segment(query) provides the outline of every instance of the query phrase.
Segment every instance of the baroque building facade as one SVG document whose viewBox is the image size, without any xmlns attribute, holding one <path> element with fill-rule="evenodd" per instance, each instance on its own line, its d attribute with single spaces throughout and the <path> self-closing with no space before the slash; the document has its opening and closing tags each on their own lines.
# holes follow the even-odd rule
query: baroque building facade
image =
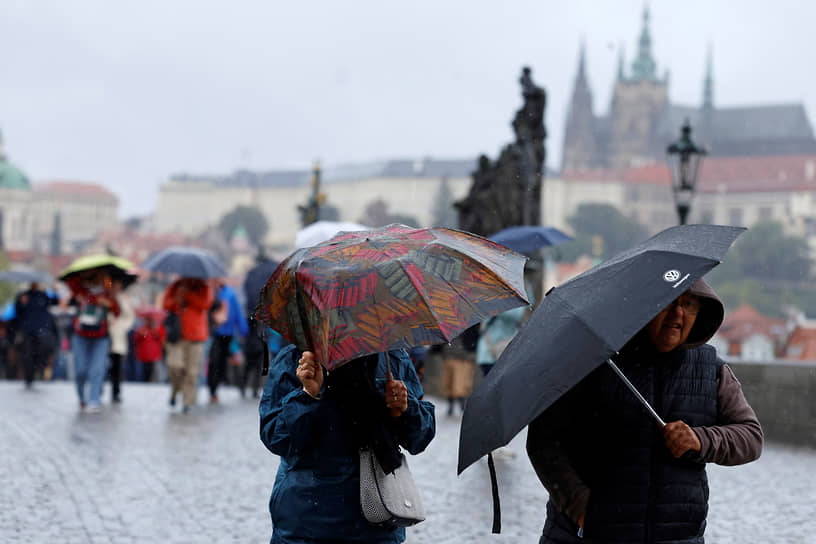
<svg viewBox="0 0 816 544">
<path fill-rule="evenodd" d="M 312 172 L 306 169 L 294 171 L 239 171 L 226 175 L 197 175 L 181 174 L 172 176 L 160 186 L 156 211 L 151 221 L 152 228 L 159 233 L 175 233 L 194 236 L 217 224 L 223 216 L 241 205 L 257 207 L 265 216 L 270 227 L 264 243 L 280 252 L 286 252 L 292 249 L 296 232 L 302 227 L 298 206 L 307 202 L 312 192 L 311 180 Z M 329 167 L 322 170 L 320 190 L 325 196 L 325 204 L 336 208 L 341 221 L 359 222 L 365 214 L 366 206 L 377 200 L 382 201 L 389 213 L 415 217 L 421 227 L 432 225 L 435 200 L 445 191 L 453 201 L 466 195 L 471 183 L 471 176 L 477 165 L 477 160 L 445 160 L 426 158 L 416 160 L 389 160 Z"/>
<path fill-rule="evenodd" d="M 4 150 L 2 137 L 0 133 L 0 249 L 15 251 L 32 251 L 49 254 L 70 253 L 79 251 L 106 229 L 116 225 L 118 221 L 118 197 L 98 184 L 81 182 L 55 181 L 32 184 L 24 172 L 9 161 Z"/>
</svg>

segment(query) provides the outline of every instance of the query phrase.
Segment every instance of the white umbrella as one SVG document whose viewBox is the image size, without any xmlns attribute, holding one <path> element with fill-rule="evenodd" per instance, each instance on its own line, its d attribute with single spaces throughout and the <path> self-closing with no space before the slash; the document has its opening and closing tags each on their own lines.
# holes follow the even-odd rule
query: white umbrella
<svg viewBox="0 0 816 544">
<path fill-rule="evenodd" d="M 368 230 L 372 228 L 358 223 L 350 222 L 326 221 L 317 221 L 300 230 L 296 234 L 294 244 L 296 249 L 313 246 L 331 238 L 340 232 L 346 232 Z"/>
</svg>

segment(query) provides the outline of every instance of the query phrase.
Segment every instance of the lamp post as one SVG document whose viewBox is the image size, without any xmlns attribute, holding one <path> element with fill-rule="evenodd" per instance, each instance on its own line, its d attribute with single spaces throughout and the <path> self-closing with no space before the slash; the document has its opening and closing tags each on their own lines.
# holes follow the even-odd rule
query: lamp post
<svg viewBox="0 0 816 544">
<path fill-rule="evenodd" d="M 685 224 L 694 194 L 701 160 L 707 153 L 706 149 L 695 144 L 691 138 L 691 127 L 687 118 L 681 129 L 681 136 L 676 142 L 672 143 L 666 148 L 667 160 L 672 179 L 672 189 L 679 219 L 681 225 Z"/>
</svg>

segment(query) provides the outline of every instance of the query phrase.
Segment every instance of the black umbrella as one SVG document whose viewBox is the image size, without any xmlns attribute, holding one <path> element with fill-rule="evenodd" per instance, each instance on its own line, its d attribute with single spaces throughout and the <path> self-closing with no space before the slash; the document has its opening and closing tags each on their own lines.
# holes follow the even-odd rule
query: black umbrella
<svg viewBox="0 0 816 544">
<path fill-rule="evenodd" d="M 31 283 L 48 284 L 52 282 L 53 278 L 48 274 L 32 269 L 14 269 L 5 271 L 0 273 L 0 281 L 3 281 L 15 283 Z"/>
<path fill-rule="evenodd" d="M 168 274 L 175 274 L 182 277 L 191 278 L 207 279 L 228 276 L 227 272 L 219 260 L 209 252 L 200 248 L 177 246 L 173 246 L 160 251 L 148 257 L 141 265 L 143 269 L 155 272 L 162 272 Z"/>
<path fill-rule="evenodd" d="M 280 263 L 270 259 L 263 259 L 251 269 L 247 273 L 243 285 L 246 298 L 246 303 L 247 313 L 250 314 L 254 311 L 258 303 L 261 289 L 265 286 L 270 277 Z"/>
<path fill-rule="evenodd" d="M 468 401 L 461 425 L 458 466 L 459 473 L 482 456 L 507 443 L 521 430 L 594 369 L 603 364 L 665 307 L 706 273 L 717 265 L 743 228 L 708 225 L 686 225 L 667 229 L 632 249 L 599 265 L 549 292 Z"/>
</svg>

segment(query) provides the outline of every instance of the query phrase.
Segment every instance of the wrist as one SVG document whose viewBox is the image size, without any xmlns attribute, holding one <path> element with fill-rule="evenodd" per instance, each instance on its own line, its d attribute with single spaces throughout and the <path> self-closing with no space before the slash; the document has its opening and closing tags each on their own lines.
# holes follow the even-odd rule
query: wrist
<svg viewBox="0 0 816 544">
<path fill-rule="evenodd" d="M 319 392 L 316 394 L 311 393 L 304 385 L 302 389 L 308 396 L 315 400 L 321 400 L 321 396 Z"/>
</svg>

